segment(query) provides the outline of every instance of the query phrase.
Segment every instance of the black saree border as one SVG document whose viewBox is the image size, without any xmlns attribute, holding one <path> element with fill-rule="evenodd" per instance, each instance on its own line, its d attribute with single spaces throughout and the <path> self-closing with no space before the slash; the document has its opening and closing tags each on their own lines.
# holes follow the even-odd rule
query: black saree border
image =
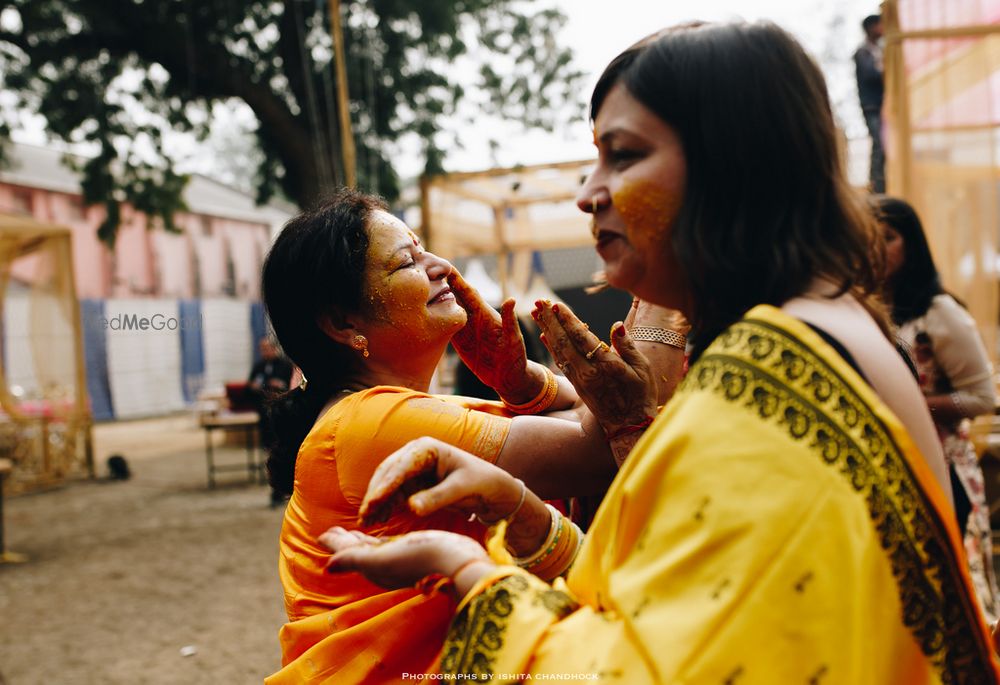
<svg viewBox="0 0 1000 685">
<path fill-rule="evenodd" d="M 903 622 L 946 685 L 975 685 L 995 682 L 992 648 L 982 630 L 976 601 L 964 580 L 960 564 L 965 564 L 963 551 L 955 547 L 945 525 L 889 429 L 843 375 L 813 349 L 782 326 L 755 317 L 753 312 L 718 336 L 689 371 L 675 398 L 697 391 L 709 391 L 784 429 L 793 440 L 804 443 L 828 467 L 835 468 L 858 495 L 863 496 L 880 544 L 888 556 L 899 591 Z M 808 330 L 821 345 L 828 346 L 818 335 Z"/>
<path fill-rule="evenodd" d="M 556 622 L 576 610 L 578 604 L 566 593 L 552 588 L 542 581 L 528 577 L 526 572 L 515 572 L 497 579 L 470 601 L 454 618 L 447 634 L 440 658 L 439 671 L 443 674 L 462 674 L 484 680 L 492 680 L 497 676 L 495 672 L 496 656 L 504 647 L 511 617 L 517 604 L 527 599 L 546 610 Z"/>
</svg>

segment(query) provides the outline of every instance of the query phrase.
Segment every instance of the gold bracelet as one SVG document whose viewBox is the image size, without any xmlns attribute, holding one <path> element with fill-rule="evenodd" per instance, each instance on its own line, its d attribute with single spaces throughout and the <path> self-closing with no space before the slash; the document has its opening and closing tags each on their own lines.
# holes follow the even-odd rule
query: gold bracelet
<svg viewBox="0 0 1000 685">
<path fill-rule="evenodd" d="M 558 394 L 558 383 L 554 374 L 549 368 L 542 366 L 545 376 L 545 381 L 541 390 L 538 395 L 527 403 L 519 404 L 512 404 L 505 400 L 503 401 L 506 408 L 514 413 L 521 414 L 538 414 L 548 409 L 554 402 Z"/>
<path fill-rule="evenodd" d="M 633 340 L 651 342 L 658 342 L 684 350 L 686 346 L 686 336 L 671 330 L 660 328 L 639 326 L 631 329 L 629 333 Z"/>
<path fill-rule="evenodd" d="M 473 518 L 481 524 L 490 527 L 495 525 L 501 521 L 506 521 L 510 522 L 520 510 L 525 502 L 527 490 L 525 483 L 519 478 L 514 479 L 521 487 L 519 500 L 514 509 L 508 514 L 492 521 L 487 521 L 481 518 L 478 514 L 474 514 Z"/>
</svg>

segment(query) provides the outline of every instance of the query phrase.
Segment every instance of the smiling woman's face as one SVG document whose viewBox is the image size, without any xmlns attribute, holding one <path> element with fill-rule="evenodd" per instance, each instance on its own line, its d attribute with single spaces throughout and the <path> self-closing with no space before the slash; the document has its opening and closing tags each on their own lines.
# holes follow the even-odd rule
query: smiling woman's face
<svg viewBox="0 0 1000 685">
<path fill-rule="evenodd" d="M 432 342 L 448 339 L 466 323 L 466 312 L 457 302 L 445 279 L 452 270 L 450 263 L 423 249 L 413 232 L 400 220 L 387 212 L 379 210 L 372 213 L 368 225 L 369 241 L 362 316 L 365 320 L 357 327 L 380 351 L 386 351 L 386 345 L 402 349 L 415 343 Z M 374 336 L 389 339 L 376 343 Z"/>
<path fill-rule="evenodd" d="M 687 169 L 682 144 L 674 129 L 643 105 L 619 84 L 609 91 L 595 119 L 595 139 L 599 154 L 597 167 L 580 190 L 577 200 L 580 209 L 593 214 L 593 230 L 599 254 L 604 261 L 607 280 L 612 286 L 629 291 L 647 301 L 684 310 L 686 297 L 670 243 L 670 234 L 686 191 Z"/>
</svg>

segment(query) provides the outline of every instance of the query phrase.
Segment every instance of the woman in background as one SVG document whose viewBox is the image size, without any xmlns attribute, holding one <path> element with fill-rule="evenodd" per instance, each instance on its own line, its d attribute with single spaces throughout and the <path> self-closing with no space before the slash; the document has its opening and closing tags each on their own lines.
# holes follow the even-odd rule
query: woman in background
<svg viewBox="0 0 1000 685">
<path fill-rule="evenodd" d="M 971 506 L 964 520 L 960 521 L 971 574 L 981 606 L 990 623 L 998 619 L 998 590 L 993 561 L 989 508 L 986 500 L 983 473 L 968 433 L 967 419 L 993 412 L 997 401 L 991 364 L 973 318 L 963 306 L 944 290 L 919 218 L 913 208 L 901 199 L 877 195 L 874 202 L 887 242 L 885 299 L 891 304 L 893 319 L 918 371 L 919 381 L 943 446 L 945 457 L 957 476 Z"/>
</svg>

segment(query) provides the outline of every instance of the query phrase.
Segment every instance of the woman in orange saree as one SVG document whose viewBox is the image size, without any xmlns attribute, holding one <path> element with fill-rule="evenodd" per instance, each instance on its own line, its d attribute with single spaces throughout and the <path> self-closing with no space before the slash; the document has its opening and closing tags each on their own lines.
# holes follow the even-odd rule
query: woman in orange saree
<svg viewBox="0 0 1000 685">
<path fill-rule="evenodd" d="M 500 465 L 543 496 L 554 498 L 603 492 L 616 469 L 603 433 L 587 410 L 580 410 L 573 386 L 539 364 L 527 361 L 510 300 L 497 312 L 488 307 L 446 262 L 424 249 L 411 231 L 373 197 L 345 189 L 315 210 L 296 217 L 285 227 L 267 258 L 263 279 L 264 300 L 279 343 L 305 374 L 305 386 L 283 397 L 275 407 L 274 422 L 280 439 L 271 449 L 268 465 L 273 487 L 290 494 L 280 537 L 279 569 L 289 621 L 280 631 L 283 667 L 267 683 L 392 683 L 432 665 L 456 604 L 445 595 L 408 588 L 387 592 L 356 573 L 336 576 L 324 572 L 330 553 L 316 540 L 329 526 L 356 526 L 360 502 L 375 468 L 389 454 L 416 437 L 431 436 L 461 447 L 486 463 Z M 431 378 L 448 343 L 452 342 L 472 369 L 505 400 L 498 403 L 428 394 Z M 403 511 L 366 529 L 366 533 L 387 536 L 436 527 L 482 542 L 486 528 L 481 522 L 453 512 L 439 512 L 425 518 Z M 682 350 L 671 347 L 658 374 L 676 379 L 683 360 Z M 529 492 L 523 486 L 500 504 L 510 513 Z M 638 323 L 656 323 L 657 312 L 642 307 L 632 315 Z M 571 409 L 560 418 L 545 414 Z"/>
<path fill-rule="evenodd" d="M 527 534 L 518 518 L 498 523 L 486 552 L 441 531 L 383 541 L 335 527 L 321 538 L 334 553 L 330 570 L 362 573 L 388 587 L 405 587 L 430 574 L 444 574 L 461 601 L 437 667 L 441 677 L 513 682 L 529 679 L 626 683 L 875 684 L 997 683 L 1000 670 L 964 564 L 940 448 L 918 386 L 887 336 L 886 318 L 877 303 L 880 246 L 877 227 L 844 178 L 832 115 L 820 71 L 789 34 L 770 24 L 685 25 L 653 35 L 615 58 L 599 81 L 590 104 L 600 159 L 578 195 L 578 206 L 595 217 L 595 240 L 610 283 L 658 305 L 679 308 L 692 322 L 693 357 L 686 378 L 659 415 L 653 392 L 625 426 L 604 426 L 611 443 L 636 442 L 609 491 L 566 578 L 549 585 L 529 571 L 564 550 L 565 529 L 554 515 L 547 531 L 536 531 L 532 552 L 510 551 L 510 538 Z M 387 459 L 374 475 L 361 508 L 367 514 L 406 491 L 410 509 L 425 512 L 424 501 L 463 510 L 466 492 L 516 492 L 510 476 L 438 441 L 413 442 Z M 570 379 L 580 383 L 606 355 L 629 357 L 630 335 L 619 326 L 612 334 L 615 349 L 589 355 L 596 338 L 567 310 L 540 303 L 536 313 L 551 351 Z"/>
</svg>

